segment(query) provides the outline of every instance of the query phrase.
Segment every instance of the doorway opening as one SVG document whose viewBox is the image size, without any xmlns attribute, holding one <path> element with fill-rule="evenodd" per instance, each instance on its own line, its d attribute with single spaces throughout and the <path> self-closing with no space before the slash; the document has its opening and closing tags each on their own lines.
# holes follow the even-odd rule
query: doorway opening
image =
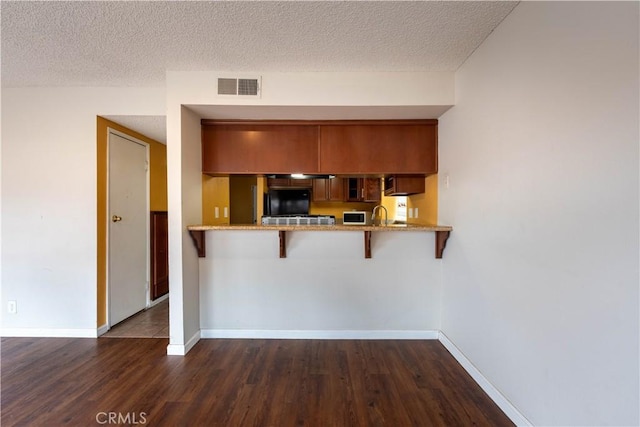
<svg viewBox="0 0 640 427">
<path fill-rule="evenodd" d="M 109 304 L 114 301 L 109 284 L 112 264 L 111 225 L 123 225 L 131 214 L 126 216 L 111 211 L 109 184 L 110 158 L 109 141 L 110 135 L 114 134 L 129 141 L 133 140 L 148 153 L 145 159 L 146 174 L 143 218 L 144 246 L 144 296 L 142 304 L 138 301 L 140 310 L 119 315 L 125 319 L 117 325 L 121 335 L 126 324 L 128 329 L 133 328 L 134 322 L 146 324 L 146 334 L 137 333 L 129 336 L 168 336 L 168 289 L 168 266 L 167 211 L 166 145 L 152 139 L 110 120 L 97 116 L 97 123 L 97 304 L 97 335 L 102 336 L 120 320 L 117 315 L 113 318 Z M 154 331 L 150 328 L 149 323 L 157 322 L 161 318 L 163 326 Z M 125 173 L 127 186 L 131 177 Z M 114 215 L 121 218 L 114 221 Z M 154 215 L 161 220 L 154 221 Z M 128 245 L 123 251 L 130 251 Z"/>
<path fill-rule="evenodd" d="M 230 204 L 230 224 L 257 224 L 257 180 L 256 176 L 229 176 L 229 182 Z"/>
<path fill-rule="evenodd" d="M 107 274 L 107 282 L 108 326 L 112 327 L 146 308 L 149 300 L 149 261 L 150 257 L 148 205 L 149 204 L 148 147 L 146 143 L 109 128 L 108 143 L 108 196 L 107 207 L 108 211 L 107 258 L 108 267 Z"/>
<path fill-rule="evenodd" d="M 114 326 L 107 332 L 100 337 L 107 338 L 169 338 L 169 300 L 167 295 L 154 305 L 136 314 Z"/>
</svg>

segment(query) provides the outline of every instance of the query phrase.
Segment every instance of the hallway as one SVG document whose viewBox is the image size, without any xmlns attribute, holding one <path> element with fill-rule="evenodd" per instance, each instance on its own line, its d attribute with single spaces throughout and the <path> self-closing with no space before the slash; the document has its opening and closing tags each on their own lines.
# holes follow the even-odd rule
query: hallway
<svg viewBox="0 0 640 427">
<path fill-rule="evenodd" d="M 169 338 L 169 298 L 152 307 L 136 314 L 111 328 L 108 332 L 100 337 L 113 338 Z"/>
</svg>

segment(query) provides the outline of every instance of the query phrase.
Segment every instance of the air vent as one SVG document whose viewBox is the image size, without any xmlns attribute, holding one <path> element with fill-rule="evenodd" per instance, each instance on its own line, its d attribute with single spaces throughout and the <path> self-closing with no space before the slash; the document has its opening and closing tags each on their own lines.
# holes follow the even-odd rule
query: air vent
<svg viewBox="0 0 640 427">
<path fill-rule="evenodd" d="M 260 96 L 260 78 L 218 78 L 218 95 L 254 96 Z"/>
<path fill-rule="evenodd" d="M 238 95 L 247 95 L 256 96 L 258 93 L 258 79 L 238 79 Z"/>
<path fill-rule="evenodd" d="M 218 78 L 218 95 L 237 95 L 237 79 L 223 78 Z"/>
</svg>

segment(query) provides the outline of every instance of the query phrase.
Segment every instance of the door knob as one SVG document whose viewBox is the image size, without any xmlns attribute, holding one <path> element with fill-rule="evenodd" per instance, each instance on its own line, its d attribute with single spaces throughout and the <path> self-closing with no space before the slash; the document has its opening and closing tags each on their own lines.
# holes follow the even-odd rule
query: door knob
<svg viewBox="0 0 640 427">
<path fill-rule="evenodd" d="M 112 222 L 118 222 L 122 220 L 122 217 L 115 215 L 113 215 L 112 218 Z"/>
</svg>

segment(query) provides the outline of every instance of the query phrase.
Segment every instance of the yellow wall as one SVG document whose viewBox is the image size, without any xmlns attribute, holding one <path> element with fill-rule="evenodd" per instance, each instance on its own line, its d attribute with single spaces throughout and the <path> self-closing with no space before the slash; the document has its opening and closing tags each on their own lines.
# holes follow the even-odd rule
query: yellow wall
<svg viewBox="0 0 640 427">
<path fill-rule="evenodd" d="M 258 224 L 260 224 L 261 218 L 264 214 L 264 195 L 267 191 L 267 177 L 257 177 L 257 193 L 258 197 L 257 204 L 257 218 Z"/>
<path fill-rule="evenodd" d="M 230 206 L 231 199 L 230 192 L 229 177 L 212 177 L 207 175 L 203 175 L 203 224 L 211 225 L 230 224 L 230 218 L 223 218 L 223 206 Z M 310 206 L 310 214 L 319 215 L 333 215 L 338 219 L 342 219 L 343 212 L 354 210 L 371 212 L 375 204 L 371 203 L 335 202 L 312 202 Z M 258 198 L 257 203 L 257 215 L 259 223 L 263 213 L 263 202 L 262 195 L 269 190 L 266 184 L 267 178 L 258 176 L 256 181 Z M 216 219 L 214 213 L 214 206 L 219 206 L 220 217 Z"/>
<path fill-rule="evenodd" d="M 203 224 L 210 225 L 228 225 L 230 222 L 229 208 L 230 204 L 229 185 L 229 177 L 213 177 L 202 174 L 202 210 Z M 215 219 L 215 207 L 218 207 L 219 217 Z M 224 216 L 224 209 L 226 206 L 228 213 L 226 219 Z"/>
<path fill-rule="evenodd" d="M 167 211 L 167 162 L 166 145 L 160 143 L 149 139 L 137 138 L 149 144 L 149 168 L 150 190 L 150 211 Z"/>
<path fill-rule="evenodd" d="M 226 225 L 230 224 L 230 210 L 231 206 L 230 181 L 230 177 L 214 177 L 202 174 L 202 188 L 203 224 L 208 225 Z M 256 181 L 258 198 L 257 203 L 257 217 L 259 222 L 263 214 L 263 202 L 262 195 L 267 191 L 266 182 L 266 178 L 258 176 L 253 178 Z M 219 217 L 215 219 L 215 207 L 217 206 L 219 210 Z M 224 214 L 224 207 L 227 207 L 229 215 L 225 219 Z"/>
<path fill-rule="evenodd" d="M 389 221 L 393 221 L 395 217 L 396 213 L 396 197 L 389 196 L 385 196 L 383 191 L 381 202 L 382 205 L 387 209 L 388 213 L 388 219 Z M 383 213 L 379 214 L 383 216 Z"/>
<path fill-rule="evenodd" d="M 425 178 L 425 193 L 418 194 L 407 197 L 407 209 L 418 207 L 418 218 L 409 218 L 407 214 L 407 223 L 420 224 L 437 224 L 438 200 L 438 177 L 436 173 Z"/>
<path fill-rule="evenodd" d="M 150 210 L 167 211 L 167 183 L 166 160 L 166 146 L 143 135 L 101 117 L 97 117 L 97 323 L 98 327 L 105 325 L 107 321 L 107 227 L 108 223 L 107 200 L 108 127 L 136 138 L 149 145 Z"/>
<path fill-rule="evenodd" d="M 229 182 L 230 224 L 251 224 L 253 221 L 253 204 L 258 201 L 253 200 L 252 186 L 257 184 L 256 176 L 230 176 Z M 263 198 L 259 198 L 260 203 Z"/>
<path fill-rule="evenodd" d="M 223 218 L 223 206 L 230 206 L 229 177 L 211 177 L 203 174 L 203 223 L 208 225 L 229 224 L 229 218 Z M 437 224 L 437 199 L 438 195 L 437 180 L 437 175 L 432 175 L 425 178 L 425 193 L 407 197 L 407 208 L 418 208 L 419 218 L 407 218 L 407 223 L 422 224 Z M 333 215 L 338 219 L 342 219 L 343 212 L 354 210 L 371 212 L 376 203 L 330 202 L 312 202 L 310 206 L 310 214 L 319 215 Z M 382 195 L 381 204 L 387 208 L 389 221 L 394 219 L 396 207 L 396 198 Z M 261 195 L 268 190 L 265 177 L 257 177 L 258 194 Z M 263 214 L 262 198 L 257 201 L 258 207 L 258 222 Z M 214 219 L 214 205 L 219 207 L 220 217 Z"/>
</svg>

